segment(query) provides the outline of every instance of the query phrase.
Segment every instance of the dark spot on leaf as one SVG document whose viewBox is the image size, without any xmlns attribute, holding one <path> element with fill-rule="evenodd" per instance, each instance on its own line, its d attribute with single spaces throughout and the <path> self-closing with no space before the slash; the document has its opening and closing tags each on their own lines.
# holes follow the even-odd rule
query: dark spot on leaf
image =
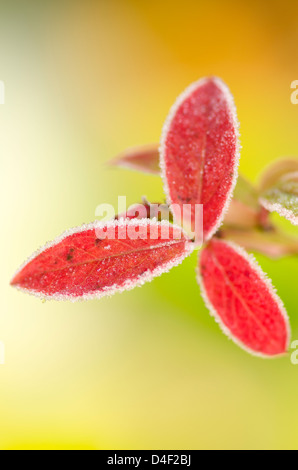
<svg viewBox="0 0 298 470">
<path fill-rule="evenodd" d="M 71 248 L 68 253 L 67 256 L 67 261 L 71 261 L 73 258 L 73 256 L 74 248 Z"/>
<path fill-rule="evenodd" d="M 178 194 L 177 196 L 180 201 L 186 204 L 190 202 L 191 200 L 191 198 L 189 197 L 185 197 L 181 196 Z"/>
</svg>

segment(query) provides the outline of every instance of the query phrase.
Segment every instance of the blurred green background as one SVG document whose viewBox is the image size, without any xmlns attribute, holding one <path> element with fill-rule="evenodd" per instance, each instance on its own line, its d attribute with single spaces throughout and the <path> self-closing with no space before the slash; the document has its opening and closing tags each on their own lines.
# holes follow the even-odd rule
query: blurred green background
<svg viewBox="0 0 298 470">
<path fill-rule="evenodd" d="M 9 282 L 16 268 L 38 247 L 70 227 L 93 221 L 96 206 L 103 202 L 116 204 L 118 195 L 126 195 L 129 204 L 139 201 L 141 194 L 155 201 L 164 197 L 159 178 L 106 167 L 106 162 L 128 146 L 158 141 L 163 122 L 176 96 L 191 82 L 205 75 L 214 74 L 224 79 L 234 94 L 241 126 L 241 172 L 254 182 L 264 165 L 280 156 L 298 154 L 298 105 L 290 104 L 291 82 L 298 78 L 298 3 L 286 1 L 226 1 L 104 0 L 98 1 L 56 1 L 0 2 L 0 78 L 6 85 L 6 104 L 0 106 L 1 275 L 0 340 L 6 344 L 6 363 L 0 366 L 0 449 L 46 449 L 103 449 L 298 448 L 297 421 L 298 366 L 292 366 L 289 357 L 268 361 L 248 356 L 223 335 L 203 304 L 195 278 L 196 254 L 175 269 L 142 288 L 106 299 L 81 303 L 45 303 L 12 289 Z M 262 266 L 272 279 L 289 312 L 294 340 L 298 338 L 297 293 L 298 260 L 294 258 L 274 261 L 258 256 Z"/>
</svg>

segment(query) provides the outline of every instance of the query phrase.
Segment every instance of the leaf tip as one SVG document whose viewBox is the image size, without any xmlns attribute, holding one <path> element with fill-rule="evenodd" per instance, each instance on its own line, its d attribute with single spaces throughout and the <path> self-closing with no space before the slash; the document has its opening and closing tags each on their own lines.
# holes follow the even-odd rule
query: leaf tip
<svg viewBox="0 0 298 470">
<path fill-rule="evenodd" d="M 290 336 L 290 327 L 288 317 L 283 304 L 272 285 L 271 281 L 261 269 L 253 257 L 249 255 L 240 246 L 213 238 L 202 251 L 200 259 L 197 277 L 202 292 L 202 296 L 210 312 L 220 326 L 223 332 L 239 346 L 251 354 L 260 357 L 267 358 L 285 355 L 289 348 Z"/>
<path fill-rule="evenodd" d="M 175 220 L 179 219 L 175 211 L 187 203 L 192 206 L 191 217 L 194 217 L 195 204 L 204 204 L 204 239 L 209 240 L 219 228 L 228 209 L 237 180 L 240 154 L 239 131 L 239 126 L 233 97 L 225 83 L 217 77 L 205 77 L 191 84 L 180 94 L 171 108 L 163 126 L 160 143 L 160 161 L 161 173 L 168 204 L 174 208 L 172 212 Z"/>
<path fill-rule="evenodd" d="M 180 227 L 175 226 L 166 221 L 159 222 L 155 220 L 145 219 L 121 219 L 110 221 L 106 223 L 97 222 L 69 230 L 30 257 L 20 269 L 18 274 L 12 278 L 12 284 L 19 289 L 41 298 L 57 300 L 88 300 L 114 294 L 140 286 L 176 266 L 193 251 L 193 245 L 185 235 Z M 101 238 L 97 230 L 103 231 L 108 237 Z"/>
</svg>

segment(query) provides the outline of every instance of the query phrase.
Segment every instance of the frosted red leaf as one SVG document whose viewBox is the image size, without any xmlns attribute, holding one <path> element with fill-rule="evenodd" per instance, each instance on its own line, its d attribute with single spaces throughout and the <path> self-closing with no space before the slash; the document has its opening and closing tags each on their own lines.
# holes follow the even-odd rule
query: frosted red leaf
<svg viewBox="0 0 298 470">
<path fill-rule="evenodd" d="M 192 251 L 193 247 L 180 228 L 165 222 L 161 223 L 145 219 L 141 220 L 116 220 L 104 224 L 97 222 L 67 231 L 61 236 L 34 254 L 23 266 L 14 277 L 11 284 L 25 291 L 36 295 L 42 298 L 60 300 L 72 300 L 98 298 L 120 291 L 131 289 L 148 281 L 177 265 Z M 115 233 L 115 239 L 104 238 L 102 233 Z M 141 238 L 135 239 L 128 238 L 138 232 Z"/>
<path fill-rule="evenodd" d="M 199 282 L 201 286 L 203 296 L 209 309 L 221 326 L 224 332 L 229 336 L 239 345 L 253 354 L 267 357 L 271 357 L 285 353 L 288 347 L 290 331 L 286 312 L 270 281 L 265 275 L 254 259 L 238 246 L 218 239 L 212 239 L 202 251 L 199 264 Z"/>
<path fill-rule="evenodd" d="M 173 210 L 174 220 L 179 220 L 177 213 L 181 211 L 183 204 L 191 204 L 191 213 L 188 217 L 188 223 L 195 221 L 195 204 L 204 204 L 204 238 L 209 239 L 215 233 L 222 221 L 227 208 L 236 182 L 239 156 L 238 126 L 233 98 L 225 84 L 217 78 L 205 78 L 189 86 L 178 98 L 173 106 L 165 123 L 163 130 L 160 149 L 162 174 L 169 204 L 178 204 L 177 208 Z"/>
</svg>

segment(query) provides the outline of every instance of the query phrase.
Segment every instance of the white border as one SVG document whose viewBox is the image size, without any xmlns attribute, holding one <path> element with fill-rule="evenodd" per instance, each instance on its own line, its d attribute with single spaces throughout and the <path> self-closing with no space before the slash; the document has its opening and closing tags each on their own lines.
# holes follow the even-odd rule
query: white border
<svg viewBox="0 0 298 470">
<path fill-rule="evenodd" d="M 49 242 L 32 254 L 21 266 L 16 272 L 12 279 L 30 262 L 43 251 L 56 245 L 69 236 L 73 234 L 95 229 L 107 227 L 112 227 L 128 225 L 167 225 L 179 230 L 185 238 L 185 246 L 184 253 L 165 264 L 156 268 L 152 271 L 147 271 L 132 281 L 128 280 L 120 285 L 116 283 L 111 286 L 101 289 L 92 293 L 81 296 L 64 295 L 60 294 L 52 295 L 43 294 L 35 290 L 21 287 L 17 285 L 12 285 L 19 290 L 33 295 L 44 300 L 69 300 L 73 302 L 83 300 L 99 299 L 105 296 L 110 296 L 117 292 L 121 292 L 132 289 L 137 286 L 142 286 L 145 282 L 149 282 L 155 277 L 157 277 L 178 265 L 194 250 L 194 245 L 189 239 L 185 231 L 178 226 L 171 224 L 166 220 L 159 222 L 155 219 L 133 219 L 129 220 L 122 218 L 118 220 L 114 220 L 104 223 L 97 221 L 67 230 L 51 242 Z M 170 245 L 167 241 L 164 245 Z M 152 246 L 152 250 L 157 247 Z M 164 246 L 159 244 L 158 247 Z"/>
<path fill-rule="evenodd" d="M 182 104 L 193 92 L 206 83 L 211 80 L 220 88 L 227 102 L 234 126 L 236 137 L 236 150 L 234 158 L 234 173 L 230 189 L 226 196 L 226 201 L 222 210 L 222 212 L 206 237 L 206 241 L 210 239 L 218 229 L 222 223 L 231 201 L 233 192 L 235 188 L 238 176 L 238 171 L 240 155 L 239 128 L 239 124 L 233 97 L 228 87 L 222 80 L 217 77 L 206 77 L 198 80 L 187 87 L 179 96 L 171 108 L 163 126 L 159 150 L 160 154 L 160 160 L 161 176 L 163 181 L 167 202 L 170 207 L 173 202 L 170 196 L 170 192 L 167 180 L 166 173 L 165 155 L 166 147 L 166 141 L 169 130 L 177 111 Z M 174 213 L 173 216 L 175 218 Z"/>
<path fill-rule="evenodd" d="M 291 332 L 288 315 L 282 301 L 276 292 L 271 280 L 261 268 L 253 255 L 248 253 L 240 246 L 230 241 L 217 240 L 216 242 L 224 243 L 231 247 L 234 251 L 244 258 L 249 264 L 249 265 L 257 274 L 265 284 L 278 307 L 285 321 L 287 336 L 286 350 L 289 350 Z M 257 352 L 249 348 L 231 333 L 227 326 L 223 323 L 211 302 L 205 289 L 202 277 L 200 271 L 200 263 L 196 271 L 197 279 L 201 289 L 201 293 L 206 305 L 209 310 L 211 315 L 213 316 L 223 332 L 225 334 L 237 345 L 254 356 L 269 359 L 286 356 L 287 352 L 274 355 L 268 355 Z"/>
</svg>

